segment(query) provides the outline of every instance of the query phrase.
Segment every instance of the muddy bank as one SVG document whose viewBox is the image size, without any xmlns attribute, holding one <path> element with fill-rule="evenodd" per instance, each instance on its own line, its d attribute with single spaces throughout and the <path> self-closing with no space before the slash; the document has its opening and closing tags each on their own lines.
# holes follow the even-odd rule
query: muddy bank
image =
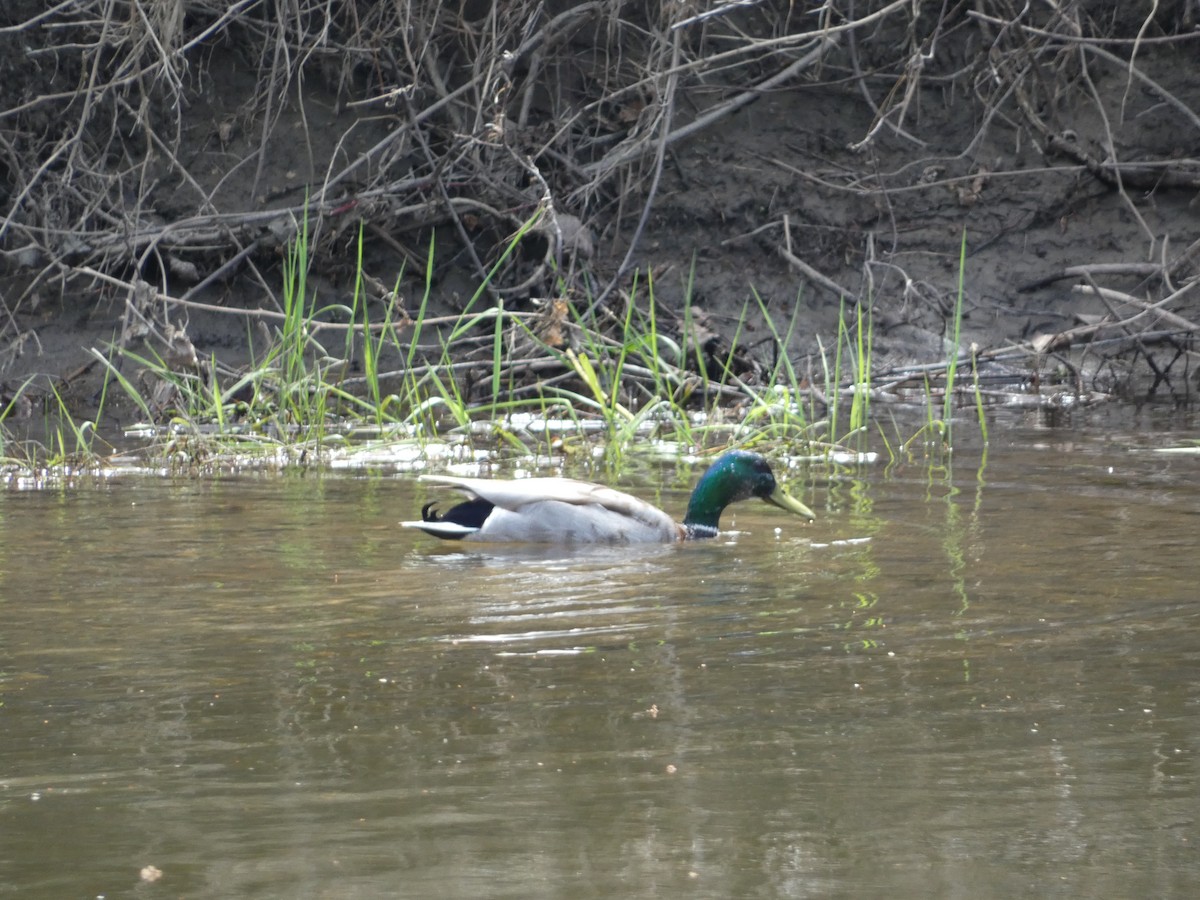
<svg viewBox="0 0 1200 900">
<path fill-rule="evenodd" d="M 814 13 L 781 1 L 730 9 L 701 4 L 406 4 L 405 13 L 362 2 L 296 16 L 283 6 L 162 0 L 125 21 L 105 20 L 100 3 L 46 12 L 38 2 L 11 2 L 0 15 L 0 138 L 4 151 L 0 172 L 0 377 L 15 414 L 33 414 L 57 390 L 82 416 L 95 406 L 104 369 L 87 351 L 152 353 L 189 367 L 208 359 L 234 372 L 273 338 L 281 304 L 281 258 L 307 212 L 317 317 L 343 327 L 354 303 L 362 235 L 362 295 L 371 321 L 417 315 L 429 284 L 427 315 L 455 315 L 487 280 L 476 304 L 549 317 L 543 337 L 567 304 L 586 320 L 648 302 L 648 276 L 666 328 L 686 330 L 670 313 L 699 307 L 708 336 L 738 343 L 751 365 L 786 352 L 800 371 L 818 369 L 840 326 L 870 308 L 877 378 L 947 358 L 958 291 L 960 241 L 967 236 L 960 347 L 989 357 L 987 375 L 1017 391 L 1052 381 L 1080 394 L 1189 400 L 1196 388 L 1194 338 L 1200 316 L 1200 209 L 1200 40 L 1193 3 L 1159 3 L 1153 18 L 1119 3 L 1084 2 L 1031 11 L 1002 1 L 963 5 L 827 3 Z M 319 338 L 355 372 L 362 352 L 335 327 Z M 409 361 L 401 347 L 386 347 L 380 368 L 399 373 Z M 798 323 L 785 349 L 764 323 Z M 464 390 L 478 400 L 487 385 L 475 378 Z M 510 253 L 515 235 L 535 218 L 537 223 Z M 426 333 L 430 361 L 440 348 Z"/>
</svg>

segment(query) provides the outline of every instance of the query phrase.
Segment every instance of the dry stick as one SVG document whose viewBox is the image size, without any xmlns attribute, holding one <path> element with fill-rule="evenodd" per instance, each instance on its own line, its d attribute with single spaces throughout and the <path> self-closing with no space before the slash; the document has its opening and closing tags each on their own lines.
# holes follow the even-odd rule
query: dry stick
<svg viewBox="0 0 1200 900">
<path fill-rule="evenodd" d="M 1200 250 L 1200 239 L 1197 239 L 1172 261 L 1167 265 L 1166 270 L 1169 275 L 1175 274 L 1197 254 Z"/>
<path fill-rule="evenodd" d="M 1090 264 L 1069 266 L 1056 273 L 1042 277 L 1016 287 L 1017 293 L 1025 293 L 1040 289 L 1060 280 L 1068 278 L 1087 277 L 1097 275 L 1141 275 L 1150 278 L 1156 275 L 1165 276 L 1167 267 L 1158 263 L 1112 263 L 1108 264 Z M 1200 240 L 1196 244 L 1200 248 Z"/>
<path fill-rule="evenodd" d="M 760 94 L 790 79 L 820 59 L 836 42 L 833 38 L 821 40 L 816 48 L 779 73 L 767 79 L 754 88 L 736 96 L 726 103 L 674 131 L 666 132 L 670 124 L 670 116 L 664 113 L 664 133 L 655 144 L 656 152 L 655 172 L 650 194 L 637 229 L 621 265 L 607 286 L 589 307 L 586 315 L 590 317 L 609 295 L 628 268 L 637 245 L 637 240 L 648 219 L 660 175 L 667 146 L 700 130 L 758 98 Z M 616 167 L 643 155 L 647 150 L 645 142 L 627 147 L 624 151 L 616 152 L 584 167 L 584 171 L 595 176 L 598 182 Z M 669 113 L 673 111 L 675 80 L 680 67 L 673 65 L 669 72 L 668 92 Z M 676 37 L 674 55 L 678 53 L 678 31 Z"/>
<path fill-rule="evenodd" d="M 572 19 L 602 11 L 605 4 L 601 2 L 586 2 L 568 9 L 551 18 L 544 26 L 526 37 L 515 51 L 505 54 L 504 67 L 510 74 L 527 54 L 537 49 L 544 43 L 561 28 L 565 29 Z"/>
<path fill-rule="evenodd" d="M 1036 136 L 1041 138 L 1045 143 L 1042 151 L 1044 156 L 1051 148 L 1077 161 L 1099 178 L 1103 179 L 1098 162 L 1090 158 L 1087 154 L 1064 137 L 1054 133 L 1037 112 L 1027 92 L 1022 85 L 1029 68 L 1024 71 L 1016 73 L 1012 76 L 1014 87 L 1014 97 L 1018 107 Z"/>
<path fill-rule="evenodd" d="M 1087 85 L 1104 129 L 1106 141 L 1106 152 L 1113 165 L 1112 169 L 1117 189 L 1124 203 L 1141 227 L 1150 243 L 1150 250 L 1148 255 L 1152 256 L 1157 239 L 1149 225 L 1127 193 L 1119 165 L 1117 145 L 1111 129 L 1111 125 L 1101 97 L 1090 75 L 1081 47 L 1079 52 L 1081 76 Z"/>
<path fill-rule="evenodd" d="M 1198 131 L 1200 128 L 1200 116 L 1158 83 L 1114 54 L 1095 45 L 1085 43 L 1080 45 L 1082 50 L 1097 56 L 1119 66 L 1128 66 L 1130 74 L 1135 77 L 1152 90 L 1161 100 L 1174 108 L 1186 117 Z"/>
<path fill-rule="evenodd" d="M 287 320 L 286 314 L 270 310 L 226 307 L 173 297 L 157 290 L 154 298 L 156 302 L 209 312 L 258 319 Z M 379 323 L 366 326 L 355 323 L 331 323 L 312 320 L 309 325 L 313 332 L 328 331 L 361 333 L 365 330 L 376 332 L 385 330 L 390 324 Z M 471 315 L 468 319 L 481 321 L 494 318 L 528 320 L 537 318 L 539 313 L 487 308 Z M 136 283 L 127 282 L 87 266 L 66 270 L 93 278 L 115 287 L 133 291 Z M 422 326 L 434 326 L 461 323 L 464 317 L 460 314 L 422 319 Z"/>
<path fill-rule="evenodd" d="M 369 163 L 398 140 L 398 132 L 409 129 L 416 130 L 421 123 L 445 106 L 473 88 L 473 82 L 468 81 L 444 96 L 424 109 L 360 155 L 330 179 L 326 181 L 314 199 L 315 203 L 324 204 L 331 202 L 326 199 L 334 187 L 346 179 L 361 167 Z M 421 186 L 427 182 L 432 183 L 432 177 L 413 179 L 414 186 Z M 407 101 L 411 92 L 407 89 L 401 92 L 401 96 Z M 411 117 L 411 104 L 409 106 Z"/>
<path fill-rule="evenodd" d="M 229 9 L 223 12 L 222 17 L 212 24 L 202 34 L 175 53 L 168 53 L 154 37 L 154 42 L 159 52 L 160 59 L 150 70 L 142 70 L 135 74 L 115 81 L 110 81 L 96 90 L 106 91 L 146 75 L 164 67 L 169 68 L 170 61 L 189 48 L 193 46 L 206 35 L 219 28 L 222 23 L 233 16 L 250 2 L 257 2 L 257 0 L 244 0 L 244 2 L 235 4 Z M 17 198 L 16 202 L 20 202 L 41 176 L 54 162 L 57 157 L 62 155 L 67 149 L 77 145 L 78 141 L 73 138 L 63 142 L 51 157 L 33 177 L 22 196 Z M 191 179 L 186 169 L 174 156 L 166 145 L 151 135 L 152 140 L 158 145 L 160 150 L 165 152 L 185 178 Z M 102 248 L 109 244 L 125 245 L 128 239 L 126 235 L 122 234 L 111 240 L 100 239 L 95 245 Z M 146 253 L 153 252 L 158 240 L 168 232 L 165 230 L 159 233 L 159 237 L 150 241 Z M 0 223 L 0 231 L 6 230 L 11 225 L 11 221 L 6 220 Z M 96 86 L 96 72 L 93 67 L 91 83 Z M 94 235 L 83 235 L 84 239 L 92 242 Z M 235 236 L 231 236 L 235 246 L 240 245 Z M 211 208 L 211 197 L 207 197 L 206 204 Z M 202 197 L 204 193 L 199 191 L 193 182 L 193 186 Z M 88 90 L 88 96 L 94 94 L 95 90 Z M 172 79 L 172 86 L 177 86 L 177 81 Z M 244 257 L 244 251 L 239 253 L 239 258 Z M 85 113 L 81 120 L 87 119 L 86 108 Z M 271 117 L 268 110 L 268 126 Z M 119 99 L 128 109 L 128 104 Z M 172 73 L 168 72 L 168 78 Z"/>
<path fill-rule="evenodd" d="M 815 48 L 786 68 L 687 124 L 671 132 L 654 144 L 656 151 L 660 143 L 664 147 L 686 138 L 759 98 L 762 94 L 791 79 L 820 60 L 829 49 L 836 45 L 837 37 L 820 37 Z M 649 151 L 648 142 L 639 142 L 625 147 L 583 167 L 584 172 L 590 176 L 601 178 L 619 166 L 645 155 Z M 675 76 L 687 68 L 672 67 L 668 74 Z"/>
<path fill-rule="evenodd" d="M 852 20 L 836 26 L 825 25 L 809 31 L 763 40 L 753 40 L 743 46 L 708 57 L 704 57 L 679 66 L 676 75 L 733 61 L 744 55 L 809 43 L 815 40 L 836 43 L 842 34 L 882 20 L 895 12 L 912 6 L 913 0 L 893 0 L 895 1 L 859 19 Z M 644 82 L 639 82 L 621 89 L 621 94 L 641 88 Z M 615 95 L 609 95 L 604 101 L 611 101 Z M 659 72 L 653 77 L 660 77 L 666 73 Z"/>
<path fill-rule="evenodd" d="M 256 242 L 251 241 L 237 253 L 184 293 L 180 301 L 190 301 L 191 297 L 198 294 L 238 265 L 250 255 L 258 246 Z"/>
<path fill-rule="evenodd" d="M 414 75 L 418 75 L 421 69 L 425 71 L 429 80 L 439 96 L 444 97 L 449 93 L 447 85 L 437 65 L 439 57 L 432 39 L 427 36 L 423 41 L 422 66 L 413 68 Z M 464 121 L 463 116 L 456 107 L 450 106 L 447 110 L 456 131 L 460 133 L 471 130 Z M 475 76 L 466 82 L 476 93 L 474 102 L 468 101 L 466 105 L 468 109 L 480 107 L 480 94 L 478 80 L 478 72 L 476 68 Z M 484 54 L 476 54 L 477 60 Z M 407 99 L 411 99 L 411 95 L 407 95 Z"/>
<path fill-rule="evenodd" d="M 87 87 L 62 96 L 76 98 L 82 93 L 83 99 L 82 108 L 74 134 L 58 143 L 49 156 L 35 171 L 8 207 L 14 211 L 20 210 L 40 178 L 55 165 L 60 157 L 68 153 L 70 158 L 66 161 L 67 170 L 63 179 L 64 183 L 69 182 L 71 171 L 74 167 L 72 161 L 80 147 L 85 146 L 84 135 L 86 126 L 90 120 L 95 103 L 102 92 L 98 87 L 100 60 L 102 54 L 96 53 L 89 73 Z M 2 240 L 12 220 L 11 217 L 4 217 L 0 224 L 0 240 Z M 106 18 L 100 38 L 103 44 L 107 36 L 109 23 Z"/>
<path fill-rule="evenodd" d="M 173 151 L 153 133 L 152 129 L 147 128 L 146 131 L 150 140 L 166 158 L 171 167 L 178 171 L 182 177 L 202 199 L 204 208 L 216 214 L 217 209 L 212 200 L 212 194 L 206 195 L 203 189 Z M 150 253 L 155 251 L 159 244 L 157 240 L 147 241 L 146 248 L 137 261 L 137 266 L 140 271 Z M 253 247 L 252 243 L 246 248 L 240 247 L 235 259 L 244 258 Z M 229 231 L 228 237 L 234 246 L 238 246 L 237 236 Z M 260 275 L 259 280 L 261 285 L 269 294 L 273 295 Z M 220 271 L 227 267 L 222 266 Z"/>
<path fill-rule="evenodd" d="M 160 68 L 170 86 L 170 92 L 174 97 L 176 111 L 180 106 L 180 96 L 183 86 L 181 77 L 170 64 L 173 53 L 163 46 L 154 26 L 140 3 L 134 5 L 143 26 L 145 36 L 144 41 L 152 43 L 158 52 L 160 62 L 150 69 Z M 140 47 L 136 47 L 127 57 L 130 65 L 134 56 L 140 56 Z M 116 73 L 120 75 L 120 68 Z"/>
<path fill-rule="evenodd" d="M 867 89 L 858 63 L 857 54 L 852 50 L 851 56 L 854 63 L 855 75 L 864 97 L 876 116 L 876 122 L 862 140 L 848 145 L 852 152 L 862 152 L 873 144 L 878 131 L 886 124 L 897 134 L 908 139 L 924 149 L 928 144 L 910 134 L 901 127 L 913 100 L 920 82 L 920 75 L 926 63 L 935 58 L 937 42 L 945 20 L 947 0 L 943 0 L 942 8 L 938 16 L 936 25 L 929 39 L 931 48 L 927 53 L 918 48 L 913 33 L 915 17 L 909 21 L 909 46 L 914 48 L 905 66 L 905 70 L 889 94 L 894 92 L 900 81 L 904 81 L 906 85 L 902 101 L 884 113 L 876 106 Z M 887 118 L 894 108 L 899 110 L 896 123 L 892 124 Z M 853 44 L 855 31 L 848 32 L 848 40 Z"/>
<path fill-rule="evenodd" d="M 1070 35 L 1064 35 L 1035 28 L 1029 25 L 1018 25 L 1018 28 L 1052 40 L 1078 44 L 1088 52 L 1115 65 L 1128 68 L 1129 74 L 1147 86 L 1167 104 L 1180 112 L 1200 131 L 1200 117 L 1182 101 L 1144 72 L 1132 66 L 1129 61 L 1096 45 L 1100 43 L 1136 43 L 1135 37 L 1122 40 L 1115 38 L 1092 38 Z M 1003 19 L 997 19 L 972 10 L 967 12 L 967 16 L 1000 25 L 1008 26 L 1014 24 Z M 1186 40 L 1193 37 L 1200 37 L 1200 31 L 1192 35 L 1182 35 L 1175 38 L 1156 38 L 1161 41 L 1172 40 Z M 1150 43 L 1153 38 L 1145 38 L 1141 43 Z"/>
<path fill-rule="evenodd" d="M 1135 38 L 1135 41 L 1131 48 L 1128 64 L 1129 73 L 1126 82 L 1125 90 L 1121 102 L 1122 120 L 1124 116 L 1124 112 L 1128 104 L 1132 87 L 1134 63 L 1148 28 L 1150 27 L 1159 8 L 1159 0 L 1151 0 L 1151 8 L 1144 19 Z"/>
<path fill-rule="evenodd" d="M 1158 265 L 1162 268 L 1161 279 L 1165 289 L 1171 292 L 1175 291 L 1176 287 L 1171 276 L 1171 272 L 1170 265 L 1168 261 L 1168 253 L 1170 246 L 1171 237 L 1167 232 L 1163 237 L 1160 247 L 1160 257 Z M 1149 279 L 1142 280 L 1140 287 L 1145 287 Z"/>
<path fill-rule="evenodd" d="M 502 31 L 497 22 L 499 4 L 492 4 L 486 31 L 491 43 L 479 42 L 473 69 L 473 80 L 479 87 L 480 93 L 474 106 L 474 120 L 471 130 L 471 134 L 477 134 L 487 125 L 503 131 L 508 107 L 505 101 L 512 86 L 509 71 L 503 62 L 501 48 L 516 40 L 517 36 L 512 30 Z M 540 69 L 540 56 L 535 56 L 531 63 L 529 79 L 535 79 Z M 523 31 L 532 29 L 539 15 L 535 11 L 524 23 Z M 472 34 L 473 30 L 468 27 L 463 19 L 464 33 Z"/>
<path fill-rule="evenodd" d="M 267 156 L 267 145 L 271 134 L 282 110 L 278 113 L 275 112 L 275 96 L 274 87 L 280 67 L 280 56 L 286 48 L 283 32 L 284 26 L 281 22 L 277 31 L 270 72 L 267 80 L 266 95 L 267 105 L 264 113 L 260 143 L 257 153 L 257 163 L 250 193 L 251 198 L 258 196 L 260 183 Z M 290 72 L 285 77 L 285 84 L 291 80 Z"/>
<path fill-rule="evenodd" d="M 31 28 L 43 20 L 51 17 L 63 10 L 77 5 L 78 0 L 66 0 L 49 9 L 37 14 L 22 22 L 12 26 L 0 28 L 0 35 L 17 33 Z"/>
<path fill-rule="evenodd" d="M 519 129 L 523 132 L 527 127 L 529 117 L 535 97 L 537 83 L 537 79 L 541 72 L 543 57 L 541 49 L 532 52 L 524 83 L 524 89 L 516 122 Z"/>
<path fill-rule="evenodd" d="M 591 319 L 616 286 L 619 280 L 630 267 L 642 233 L 648 221 L 660 182 L 667 143 L 674 114 L 678 76 L 673 74 L 668 76 L 664 89 L 665 102 L 662 111 L 662 125 L 660 137 L 657 144 L 653 174 L 642 212 L 623 259 L 607 285 L 593 301 L 584 315 L 584 319 Z M 677 65 L 681 47 L 681 32 L 677 31 L 673 34 L 671 64 L 672 70 Z"/>
<path fill-rule="evenodd" d="M 306 212 L 312 213 L 315 208 L 302 205 L 241 213 L 216 213 L 205 216 L 195 216 L 151 228 L 145 228 L 128 233 L 94 235 L 87 232 L 54 232 L 63 235 L 72 235 L 90 243 L 94 250 L 122 247 L 138 248 L 147 243 L 160 244 L 176 248 L 208 245 L 221 242 L 232 228 L 248 228 L 252 226 L 266 226 L 283 220 L 292 224 Z M 482 202 L 468 198 L 451 198 L 454 209 L 477 210 L 501 219 L 506 218 L 504 213 Z M 398 208 L 394 213 L 398 216 L 414 216 L 429 209 L 427 203 Z M 364 198 L 372 199 L 387 193 L 388 187 L 363 193 Z M 49 233 L 48 229 L 32 228 L 26 226 L 24 230 L 36 233 Z M 168 245 L 167 239 L 176 236 Z"/>
<path fill-rule="evenodd" d="M 1200 39 L 1200 31 L 1187 32 L 1176 35 L 1167 35 L 1143 38 L 1089 37 L 1063 34 L 988 15 L 977 10 L 966 10 L 966 16 L 977 20 L 1006 27 L 1017 27 L 1029 34 L 1057 41 L 1090 45 L 1111 45 L 1118 46 L 1140 44 L 1165 44 Z"/>
<path fill-rule="evenodd" d="M 853 296 L 851 292 L 803 261 L 792 252 L 792 243 L 790 229 L 790 216 L 786 213 L 783 218 L 783 224 L 785 241 L 784 246 L 776 248 L 781 257 L 789 264 L 810 280 L 824 287 L 839 297 L 843 298 Z"/>
<path fill-rule="evenodd" d="M 850 148 L 857 150 L 864 149 L 872 141 L 879 128 L 886 124 L 898 135 L 923 148 L 928 147 L 927 143 L 906 131 L 897 124 L 892 124 L 876 103 L 871 95 L 861 68 L 855 31 L 848 32 L 847 41 L 852 70 L 860 93 L 875 117 L 875 124 L 861 141 Z M 907 106 L 911 100 L 911 88 L 906 94 L 904 105 Z"/>
<path fill-rule="evenodd" d="M 86 143 L 83 139 L 85 128 L 92 116 L 92 110 L 102 98 L 105 89 L 111 88 L 111 84 L 99 85 L 99 77 L 102 54 L 96 53 L 88 74 L 87 86 L 70 94 L 74 99 L 83 94 L 82 109 L 73 135 L 59 142 L 49 156 L 27 181 L 10 205 L 11 211 L 19 210 L 40 180 L 56 163 L 59 158 L 65 155 L 64 168 L 59 180 L 62 185 L 70 184 L 77 168 L 76 161 Z M 28 295 L 58 261 L 54 260 L 42 269 L 22 296 Z M 12 221 L 11 217 L 0 218 L 0 241 L 2 241 Z M 109 19 L 105 18 L 99 44 L 103 45 L 111 24 Z M 23 231 L 29 233 L 35 230 L 24 226 Z M 93 202 L 97 207 L 101 200 L 98 196 Z"/>
<path fill-rule="evenodd" d="M 455 372 L 490 367 L 490 361 L 476 360 L 452 363 L 431 363 L 409 369 L 394 370 L 378 373 L 376 377 L 380 380 L 416 375 L 420 376 L 434 372 Z M 519 366 L 531 369 L 539 369 L 560 367 L 564 364 L 556 359 L 532 358 L 527 360 L 510 361 L 509 366 Z M 350 385 L 366 383 L 367 377 L 347 378 L 343 383 Z"/>
<path fill-rule="evenodd" d="M 1124 331 L 1141 352 L 1148 362 L 1150 356 L 1140 336 L 1132 326 L 1142 315 L 1149 315 L 1145 312 L 1139 313 L 1127 319 L 1122 319 L 1116 308 L 1116 304 L 1099 292 L 1099 286 L 1092 275 L 1085 275 L 1086 284 L 1093 289 L 1115 321 L 1112 324 Z"/>
<path fill-rule="evenodd" d="M 1143 337 L 1132 328 L 1131 324 L 1143 316 L 1149 315 L 1149 311 L 1144 311 L 1118 323 L 1126 333 L 1129 339 L 1141 353 L 1147 365 L 1155 375 L 1157 385 L 1159 379 L 1164 378 L 1166 373 L 1160 370 L 1148 348 L 1147 344 Z M 1087 276 L 1087 285 L 1108 309 L 1113 316 L 1118 315 L 1114 302 L 1105 295 L 1092 277 Z M 1177 349 L 1176 360 L 1182 352 Z M 1167 365 L 1168 370 L 1172 364 Z"/>
<path fill-rule="evenodd" d="M 1162 320 L 1186 332 L 1200 332 L 1200 326 L 1172 312 L 1162 309 L 1163 306 L 1182 297 L 1200 284 L 1200 279 L 1188 283 L 1170 295 L 1154 303 L 1150 303 L 1116 290 L 1089 285 L 1075 285 L 1072 289 L 1073 293 L 1091 295 L 1129 304 L 1143 310 L 1138 317 L 1144 313 L 1156 312 Z"/>
<path fill-rule="evenodd" d="M 849 193 L 859 197 L 869 196 L 877 191 L 885 191 L 889 194 L 927 192 L 933 189 L 971 183 L 979 177 L 978 171 L 968 175 L 942 178 L 926 182 L 877 188 L 862 187 L 857 184 L 840 184 L 812 174 L 779 159 L 754 153 L 750 154 L 831 192 Z M 1087 168 L 1081 166 L 1046 166 L 1023 169 L 997 170 L 986 173 L 990 181 L 1005 178 L 1020 178 L 1035 175 L 1051 174 L 1055 175 L 1074 174 Z M 960 156 L 950 157 L 926 157 L 906 165 L 901 169 L 875 174 L 876 179 L 894 178 L 916 164 L 928 164 L 931 159 L 951 161 L 958 160 Z M 773 227 L 770 223 L 760 228 Z M 751 236 L 752 232 L 741 237 Z"/>
<path fill-rule="evenodd" d="M 670 71 L 656 71 L 646 77 L 626 85 L 580 108 L 577 116 L 593 115 L 604 105 L 614 103 L 623 96 L 644 90 L 648 85 L 658 82 L 665 76 L 683 74 L 732 63 L 749 54 L 762 54 L 766 51 L 804 44 L 817 40 L 836 42 L 842 33 L 883 20 L 893 13 L 912 5 L 912 0 L 896 0 L 886 6 L 864 17 L 837 25 L 823 25 L 812 30 L 765 40 L 752 40 L 741 46 L 709 57 L 703 57 L 680 64 Z M 608 4 L 588 3 L 575 8 L 582 14 Z M 523 47 L 512 62 L 513 66 L 527 48 Z M 593 163 L 592 170 L 596 171 L 597 165 Z M 563 13 L 554 21 L 567 15 Z M 530 44 L 537 39 L 536 34 Z"/>
<path fill-rule="evenodd" d="M 1134 343 L 1141 352 L 1147 364 L 1158 378 L 1165 377 L 1165 372 L 1161 371 L 1147 348 L 1179 334 L 1178 330 L 1166 332 L 1135 332 L 1127 326 L 1143 317 L 1151 314 L 1151 310 L 1146 309 L 1119 323 L 1128 333 L 1128 340 Z M 1117 315 L 1112 299 L 1106 296 L 1089 276 L 1089 285 L 1113 315 Z M 1186 351 L 1179 348 L 1176 343 L 1176 359 Z M 1089 343 L 1089 349 L 1098 347 L 1103 341 Z M 1173 362 L 1166 367 L 1169 369 Z"/>
<path fill-rule="evenodd" d="M 259 4 L 263 0 L 241 0 L 222 11 L 220 16 L 188 42 L 180 46 L 172 55 L 182 59 L 190 49 L 205 42 L 209 36 L 223 28 L 227 22 L 236 19 L 246 7 Z M 76 100 L 83 91 L 77 88 L 70 91 L 39 95 L 20 105 L 0 110 L 0 119 L 16 115 L 41 105 L 63 100 Z M 68 0 L 17 25 L 0 29 L 0 35 L 25 30 L 30 26 L 64 9 L 79 6 L 78 0 Z M 106 82 L 104 88 L 111 91 L 122 88 L 145 77 L 153 76 L 155 71 L 166 64 L 167 60 L 161 60 L 148 68 L 136 71 L 127 76 Z M 108 38 L 107 28 L 93 42 L 93 46 L 118 47 L 122 41 Z M 112 16 L 103 16 L 102 20 L 106 26 Z M 91 84 L 87 90 L 94 90 L 95 86 Z"/>
<path fill-rule="evenodd" d="M 672 30 L 680 29 L 689 25 L 705 21 L 711 18 L 722 16 L 739 8 L 759 5 L 764 0 L 728 0 L 715 8 L 708 10 L 676 23 L 671 26 Z"/>
<path fill-rule="evenodd" d="M 547 241 L 547 249 L 543 258 L 530 276 L 519 284 L 508 288 L 496 288 L 500 294 L 509 296 L 518 295 L 530 289 L 543 278 L 548 268 L 552 266 L 562 275 L 561 264 L 564 239 L 552 190 L 531 158 L 517 153 L 512 147 L 507 147 L 509 153 L 515 162 L 524 169 L 540 188 L 540 196 L 538 205 L 541 215 L 537 222 L 537 226 L 546 225 L 551 239 Z M 572 269 L 576 263 L 572 258 Z"/>
<path fill-rule="evenodd" d="M 424 134 L 419 128 L 413 128 L 413 135 L 420 146 L 428 164 L 435 175 L 435 185 L 465 250 L 472 261 L 483 286 L 491 298 L 499 305 L 503 302 L 488 277 L 488 273 L 479 257 L 461 220 L 454 209 L 454 205 L 441 174 L 442 166 L 434 155 Z M 405 101 L 411 117 L 415 117 L 415 110 L 410 99 L 406 96 Z"/>
</svg>

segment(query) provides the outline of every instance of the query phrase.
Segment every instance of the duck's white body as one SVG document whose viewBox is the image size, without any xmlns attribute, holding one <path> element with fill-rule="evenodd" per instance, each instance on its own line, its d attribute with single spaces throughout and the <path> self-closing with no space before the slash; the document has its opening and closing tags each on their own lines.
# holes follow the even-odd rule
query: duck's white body
<svg viewBox="0 0 1200 900">
<path fill-rule="evenodd" d="M 518 480 L 499 480 L 442 476 L 424 476 L 422 480 L 450 485 L 474 500 L 482 500 L 494 507 L 480 525 L 462 524 L 446 519 L 401 522 L 404 527 L 418 528 L 436 537 L 476 541 L 558 543 L 667 543 L 682 540 L 686 531 L 666 513 L 626 493 L 601 485 L 565 478 L 534 478 Z"/>
</svg>

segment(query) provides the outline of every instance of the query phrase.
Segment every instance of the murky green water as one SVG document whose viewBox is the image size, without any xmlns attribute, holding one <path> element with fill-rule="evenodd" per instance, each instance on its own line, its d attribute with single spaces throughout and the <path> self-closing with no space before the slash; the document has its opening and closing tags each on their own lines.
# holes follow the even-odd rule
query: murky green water
<svg viewBox="0 0 1200 900">
<path fill-rule="evenodd" d="M 1200 458 L 1133 452 L 1168 440 L 1070 431 L 997 430 L 985 468 L 977 452 L 960 453 L 952 473 L 878 468 L 802 495 L 821 517 L 808 526 L 759 504 L 738 507 L 736 539 L 681 547 L 608 550 L 463 549 L 394 526 L 413 514 L 428 491 L 407 476 L 247 478 L 202 482 L 127 479 L 75 489 L 0 493 L 0 894 L 23 897 L 894 897 L 1190 897 L 1200 888 Z M 656 489 L 650 476 L 622 485 L 679 512 L 686 492 Z M 162 870 L 161 880 L 138 883 L 144 865 Z"/>
</svg>

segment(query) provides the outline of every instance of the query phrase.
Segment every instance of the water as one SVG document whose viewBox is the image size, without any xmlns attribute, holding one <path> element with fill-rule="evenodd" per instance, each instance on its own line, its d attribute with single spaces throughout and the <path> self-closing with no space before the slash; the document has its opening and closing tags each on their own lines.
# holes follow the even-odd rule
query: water
<svg viewBox="0 0 1200 900">
<path fill-rule="evenodd" d="M 451 546 L 397 527 L 429 494 L 408 475 L 273 477 L 181 482 L 131 478 L 61 490 L 0 493 L 0 895 L 28 898 L 195 897 L 1193 897 L 1200 886 L 1200 559 L 1200 458 L 1141 452 L 1179 438 L 1080 431 L 1008 429 L 988 453 L 960 452 L 951 474 L 914 465 L 851 475 L 802 495 L 820 515 L 812 526 L 757 503 L 737 506 L 732 539 L 678 547 L 566 550 Z M 621 485 L 679 512 L 685 486 L 649 472 Z"/>
</svg>

